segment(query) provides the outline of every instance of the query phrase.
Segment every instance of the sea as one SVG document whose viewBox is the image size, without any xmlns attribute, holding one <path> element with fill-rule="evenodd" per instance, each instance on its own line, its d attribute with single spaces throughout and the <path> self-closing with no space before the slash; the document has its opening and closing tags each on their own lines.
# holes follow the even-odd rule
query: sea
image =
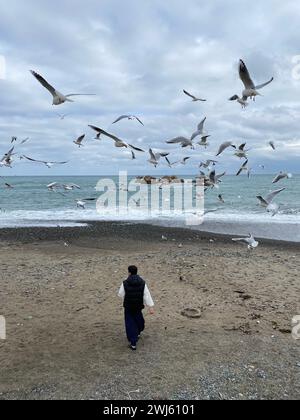
<svg viewBox="0 0 300 420">
<path fill-rule="evenodd" d="M 273 175 L 254 175 L 249 179 L 245 176 L 225 176 L 218 189 L 212 189 L 205 193 L 204 200 L 204 206 L 206 214 L 202 223 L 198 225 L 189 226 L 187 222 L 188 216 L 196 213 L 194 203 L 188 208 L 176 210 L 172 204 L 174 192 L 171 188 L 169 200 L 167 191 L 164 196 L 165 207 L 152 209 L 137 201 L 136 205 L 132 205 L 133 192 L 127 192 L 127 186 L 125 181 L 116 176 L 104 176 L 18 177 L 6 177 L 0 180 L 0 228 L 46 226 L 44 227 L 61 226 L 84 226 L 90 222 L 101 221 L 122 221 L 130 223 L 149 223 L 167 226 L 186 227 L 202 231 L 233 235 L 247 235 L 251 233 L 261 238 L 295 242 L 300 242 L 300 175 L 296 175 L 290 179 L 284 180 L 272 186 Z M 274 201 L 280 205 L 280 211 L 274 217 L 261 207 L 256 197 L 260 195 L 264 197 L 272 191 L 282 188 L 286 188 Z M 67 192 L 63 190 L 49 191 L 46 186 L 54 182 L 61 184 L 77 184 L 80 188 Z M 119 205 L 119 197 L 116 191 L 120 188 L 131 202 L 130 209 Z M 98 200 L 102 193 L 95 189 L 99 183 L 108 186 L 102 190 L 106 193 L 107 200 L 104 205 L 99 206 Z M 77 207 L 77 200 L 84 200 L 95 197 L 95 201 L 86 201 L 85 208 Z M 127 178 L 129 185 L 136 177 L 132 176 Z M 186 180 L 193 180 L 191 176 L 179 176 Z M 220 202 L 218 198 L 219 193 L 223 197 L 224 203 Z M 6 188 L 4 183 L 10 184 L 13 188 Z M 179 184 L 173 188 L 182 188 Z"/>
</svg>

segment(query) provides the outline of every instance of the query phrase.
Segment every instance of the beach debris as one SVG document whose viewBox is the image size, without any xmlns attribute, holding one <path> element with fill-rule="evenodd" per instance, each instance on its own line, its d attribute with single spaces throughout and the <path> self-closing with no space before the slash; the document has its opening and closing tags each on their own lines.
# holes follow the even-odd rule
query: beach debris
<svg viewBox="0 0 300 420">
<path fill-rule="evenodd" d="M 162 235 L 162 240 L 164 241 L 168 241 L 168 238 L 166 236 Z"/>
<path fill-rule="evenodd" d="M 187 308 L 181 311 L 181 313 L 182 316 L 192 319 L 197 319 L 201 318 L 202 314 L 202 312 L 198 309 L 191 308 Z"/>
</svg>

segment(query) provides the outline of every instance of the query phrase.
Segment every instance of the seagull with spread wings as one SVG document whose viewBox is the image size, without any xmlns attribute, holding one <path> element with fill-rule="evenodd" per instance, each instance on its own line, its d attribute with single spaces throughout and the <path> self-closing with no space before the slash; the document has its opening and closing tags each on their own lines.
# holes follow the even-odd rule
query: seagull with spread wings
<svg viewBox="0 0 300 420">
<path fill-rule="evenodd" d="M 276 196 L 285 190 L 285 188 L 284 188 L 277 190 L 273 191 L 266 196 L 267 197 L 257 196 L 257 197 L 262 207 L 266 208 L 267 212 L 270 213 L 274 216 L 279 212 L 280 207 L 278 204 L 274 203 L 274 200 Z"/>
<path fill-rule="evenodd" d="M 246 65 L 243 60 L 240 60 L 239 67 L 239 74 L 240 78 L 243 83 L 245 88 L 242 93 L 242 99 L 241 97 L 240 99 L 238 95 L 235 95 L 231 98 L 230 99 L 231 101 L 236 100 L 243 106 L 246 106 L 248 97 L 249 98 L 255 100 L 256 95 L 257 96 L 261 96 L 261 94 L 257 91 L 259 90 L 270 84 L 274 79 L 273 77 L 268 81 L 264 83 L 256 86 L 251 77 Z"/>
<path fill-rule="evenodd" d="M 193 141 L 196 137 L 200 136 L 204 137 L 204 125 L 207 119 L 206 117 L 198 124 L 197 129 L 192 135 L 191 137 L 191 141 Z"/>
<path fill-rule="evenodd" d="M 154 153 L 152 149 L 151 148 L 149 149 L 150 159 L 147 161 L 151 164 L 154 165 L 155 169 L 159 164 L 159 162 L 161 158 L 167 158 L 168 155 L 169 157 L 169 153 Z M 170 162 L 169 163 L 170 165 Z"/>
<path fill-rule="evenodd" d="M 235 242 L 242 242 L 247 244 L 248 245 L 248 249 L 252 250 L 253 249 L 258 247 L 259 243 L 260 242 L 257 242 L 252 234 L 249 234 L 249 237 L 243 238 L 237 238 L 231 239 Z"/>
<path fill-rule="evenodd" d="M 129 120 L 130 121 L 135 120 L 139 122 L 140 124 L 144 126 L 144 124 L 139 117 L 138 117 L 134 115 L 123 115 L 119 117 L 111 124 L 115 124 L 125 119 Z"/>
<path fill-rule="evenodd" d="M 195 148 L 192 140 L 188 139 L 187 138 L 183 136 L 179 136 L 166 142 L 168 144 L 180 144 L 182 148 L 191 147 L 193 149 Z"/>
<path fill-rule="evenodd" d="M 137 147 L 125 142 L 116 136 L 109 133 L 102 129 L 92 125 L 89 125 L 90 128 L 97 132 L 97 138 L 100 139 L 100 136 L 103 135 L 111 139 L 115 142 L 115 147 L 120 148 L 129 148 L 134 150 L 135 151 L 142 152 L 144 153 L 145 151 Z"/>
<path fill-rule="evenodd" d="M 81 134 L 81 136 L 77 138 L 77 140 L 73 142 L 73 143 L 79 147 L 80 149 L 83 145 L 82 143 L 86 136 L 84 133 L 82 136 Z"/>
<path fill-rule="evenodd" d="M 69 98 L 71 97 L 78 96 L 94 96 L 94 94 L 69 94 L 65 95 L 56 90 L 53 86 L 52 86 L 40 75 L 36 72 L 32 70 L 31 69 L 31 74 L 35 77 L 42 86 L 48 90 L 53 97 L 53 105 L 60 105 L 66 102 L 75 102 Z"/>
<path fill-rule="evenodd" d="M 50 169 L 55 165 L 63 165 L 69 163 L 66 161 L 62 162 L 58 162 L 54 161 L 55 162 L 47 161 L 37 160 L 23 155 L 24 158 L 32 162 L 44 164 L 45 165 Z"/>
<path fill-rule="evenodd" d="M 204 102 L 208 101 L 206 99 L 202 99 L 195 96 L 188 92 L 189 91 L 183 90 L 183 93 L 192 99 L 193 102 L 197 102 L 202 101 L 200 102 Z"/>
<path fill-rule="evenodd" d="M 3 157 L 0 162 L 0 167 L 6 167 L 11 168 L 12 162 L 13 162 L 12 157 L 14 154 L 14 147 L 12 147 Z"/>
</svg>

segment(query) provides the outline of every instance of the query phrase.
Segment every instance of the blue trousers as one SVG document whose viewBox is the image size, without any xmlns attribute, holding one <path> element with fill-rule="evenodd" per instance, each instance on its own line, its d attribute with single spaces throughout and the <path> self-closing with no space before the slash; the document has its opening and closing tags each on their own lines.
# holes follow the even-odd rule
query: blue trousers
<svg viewBox="0 0 300 420">
<path fill-rule="evenodd" d="M 132 346 L 136 346 L 138 339 L 138 337 L 145 328 L 145 322 L 142 311 L 141 310 L 136 312 L 129 311 L 128 309 L 125 309 L 125 321 L 126 333 L 128 341 L 130 342 Z"/>
</svg>

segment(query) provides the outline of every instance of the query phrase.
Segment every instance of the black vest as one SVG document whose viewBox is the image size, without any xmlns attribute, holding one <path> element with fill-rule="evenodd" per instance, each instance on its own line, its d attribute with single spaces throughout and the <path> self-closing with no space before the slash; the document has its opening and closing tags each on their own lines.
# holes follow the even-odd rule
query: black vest
<svg viewBox="0 0 300 420">
<path fill-rule="evenodd" d="M 125 291 L 124 308 L 125 308 L 131 311 L 139 311 L 144 309 L 144 292 L 146 283 L 140 276 L 136 275 L 132 275 L 123 283 Z"/>
</svg>

